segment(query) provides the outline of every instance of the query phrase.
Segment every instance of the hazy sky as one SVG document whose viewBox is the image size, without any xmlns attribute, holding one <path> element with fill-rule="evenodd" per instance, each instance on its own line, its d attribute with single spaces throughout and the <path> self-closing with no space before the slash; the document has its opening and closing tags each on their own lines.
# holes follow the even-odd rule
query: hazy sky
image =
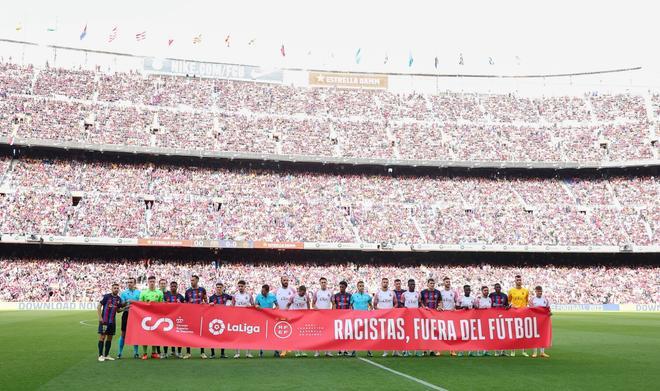
<svg viewBox="0 0 660 391">
<path fill-rule="evenodd" d="M 655 1 L 630 0 L 617 2 L 568 0 L 544 1 L 432 1 L 410 0 L 398 2 L 345 0 L 325 1 L 135 1 L 122 0 L 106 1 L 77 0 L 65 1 L 24 0 L 5 3 L 0 14 L 0 37 L 139 54 L 294 67 L 329 67 L 367 71 L 434 72 L 434 57 L 439 58 L 439 72 L 541 73 L 582 71 L 641 65 L 655 73 L 660 73 L 658 6 Z M 119 35 L 115 42 L 108 43 L 109 30 L 118 25 Z M 146 41 L 136 42 L 135 33 L 147 31 Z M 355 52 L 362 47 L 361 64 L 355 64 Z M 193 45 L 192 39 L 202 33 L 202 44 Z M 82 41 L 78 38 L 86 24 L 88 36 Z M 288 55 L 283 59 L 278 51 L 283 43 Z M 458 67 L 459 53 L 464 55 L 465 66 Z M 410 52 L 414 60 L 412 68 L 407 65 Z M 226 48 L 224 40 L 230 34 L 230 47 Z M 488 57 L 493 57 L 495 65 L 488 65 Z M 247 45 L 251 39 L 256 39 L 256 45 Z M 168 39 L 174 39 L 173 45 L 168 48 Z M 48 27 L 57 28 L 54 32 L 47 32 Z M 384 65 L 386 54 L 390 61 Z"/>
</svg>

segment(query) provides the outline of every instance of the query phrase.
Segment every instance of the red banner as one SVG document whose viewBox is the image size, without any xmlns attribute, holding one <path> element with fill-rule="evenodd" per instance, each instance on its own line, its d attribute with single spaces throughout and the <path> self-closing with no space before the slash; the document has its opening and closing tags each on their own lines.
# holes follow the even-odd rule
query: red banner
<svg viewBox="0 0 660 391">
<path fill-rule="evenodd" d="M 283 350 L 488 350 L 546 347 L 551 345 L 552 333 L 549 309 L 541 308 L 440 311 L 425 309 L 398 309 L 367 311 L 347 310 L 309 310 L 289 311 L 188 304 L 152 303 L 132 303 L 130 311 L 126 340 L 127 344 L 188 347 Z"/>
</svg>

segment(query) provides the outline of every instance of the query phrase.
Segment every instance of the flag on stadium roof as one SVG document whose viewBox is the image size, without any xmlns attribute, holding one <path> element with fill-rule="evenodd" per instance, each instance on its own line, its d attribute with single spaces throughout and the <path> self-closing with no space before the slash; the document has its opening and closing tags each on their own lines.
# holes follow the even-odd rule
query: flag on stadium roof
<svg viewBox="0 0 660 391">
<path fill-rule="evenodd" d="M 355 60 L 356 64 L 360 64 L 362 57 L 362 55 L 361 48 L 358 48 L 355 54 Z"/>
<path fill-rule="evenodd" d="M 168 46 L 171 46 L 173 44 L 174 40 L 175 39 L 170 39 L 172 38 L 168 39 Z"/>
<path fill-rule="evenodd" d="M 17 32 L 22 30 L 23 26 L 22 28 L 22 23 L 20 22 L 16 25 L 15 29 Z"/>
<path fill-rule="evenodd" d="M 58 21 L 56 17 L 54 24 L 50 24 L 47 28 L 46 30 L 49 32 L 55 32 L 57 29 Z"/>
<path fill-rule="evenodd" d="M 79 37 L 81 39 L 79 40 L 83 40 L 86 37 L 87 33 L 87 24 L 86 24 L 83 29 Z"/>
<path fill-rule="evenodd" d="M 439 60 L 437 56 L 436 56 L 434 60 L 434 65 L 435 69 L 438 69 L 439 64 Z"/>
<path fill-rule="evenodd" d="M 114 26 L 109 35 L 108 40 L 109 43 L 113 42 L 117 37 L 118 33 L 118 27 L 116 26 Z"/>
<path fill-rule="evenodd" d="M 413 57 L 412 52 L 409 52 L 408 63 L 408 67 L 411 67 L 412 66 L 414 61 Z"/>
<path fill-rule="evenodd" d="M 230 47 L 230 34 L 228 34 L 225 39 L 224 41 L 226 46 L 226 47 Z"/>
<path fill-rule="evenodd" d="M 286 54 L 284 44 L 282 44 L 280 50 L 281 55 L 284 57 L 286 56 Z"/>
<path fill-rule="evenodd" d="M 494 65 L 494 61 L 492 57 L 490 57 L 489 56 L 488 61 L 490 65 Z"/>
<path fill-rule="evenodd" d="M 136 33 L 135 37 L 138 42 L 143 40 L 146 39 L 146 31 L 141 31 L 143 32 Z"/>
<path fill-rule="evenodd" d="M 520 65 L 521 61 L 520 57 L 516 55 L 515 58 L 516 62 L 518 66 Z"/>
<path fill-rule="evenodd" d="M 199 34 L 193 38 L 193 44 L 200 44 L 202 41 L 202 34 Z"/>
<path fill-rule="evenodd" d="M 387 64 L 389 60 L 389 57 L 387 53 L 385 55 L 383 64 Z"/>
<path fill-rule="evenodd" d="M 256 38 L 252 38 L 248 43 L 248 46 L 254 45 L 256 42 Z"/>
<path fill-rule="evenodd" d="M 459 65 L 464 65 L 464 62 L 463 55 L 464 54 L 460 53 L 459 60 Z"/>
</svg>

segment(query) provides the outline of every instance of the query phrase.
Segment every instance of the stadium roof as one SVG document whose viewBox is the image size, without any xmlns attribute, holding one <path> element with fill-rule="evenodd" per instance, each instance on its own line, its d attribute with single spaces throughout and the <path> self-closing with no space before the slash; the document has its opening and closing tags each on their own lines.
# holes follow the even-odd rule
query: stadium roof
<svg viewBox="0 0 660 391">
<path fill-rule="evenodd" d="M 652 39 L 660 35 L 660 27 L 652 21 L 654 4 L 640 0 L 621 2 L 575 2 L 563 0 L 545 3 L 520 1 L 430 2 L 415 0 L 399 3 L 368 1 L 310 1 L 302 3 L 293 1 L 213 2 L 198 2 L 193 6 L 169 0 L 156 3 L 121 0 L 110 3 L 80 1 L 51 2 L 27 1 L 7 3 L 0 15 L 0 38 L 141 55 L 251 64 L 292 68 L 336 69 L 374 72 L 492 74 L 537 74 L 570 73 L 641 66 L 647 71 L 636 81 L 653 87 L 660 84 L 660 53 L 654 50 Z"/>
</svg>

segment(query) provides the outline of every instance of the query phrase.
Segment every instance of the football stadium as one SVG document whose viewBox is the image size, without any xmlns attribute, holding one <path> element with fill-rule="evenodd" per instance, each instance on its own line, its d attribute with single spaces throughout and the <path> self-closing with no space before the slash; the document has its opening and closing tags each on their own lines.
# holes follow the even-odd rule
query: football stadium
<svg viewBox="0 0 660 391">
<path fill-rule="evenodd" d="M 660 59 L 653 37 L 660 36 L 652 2 L 576 2 L 473 1 L 467 2 L 284 1 L 228 2 L 48 2 L 29 0 L 4 5 L 0 23 L 0 390 L 150 389 L 525 390 L 593 390 L 651 389 L 660 382 Z"/>
</svg>

